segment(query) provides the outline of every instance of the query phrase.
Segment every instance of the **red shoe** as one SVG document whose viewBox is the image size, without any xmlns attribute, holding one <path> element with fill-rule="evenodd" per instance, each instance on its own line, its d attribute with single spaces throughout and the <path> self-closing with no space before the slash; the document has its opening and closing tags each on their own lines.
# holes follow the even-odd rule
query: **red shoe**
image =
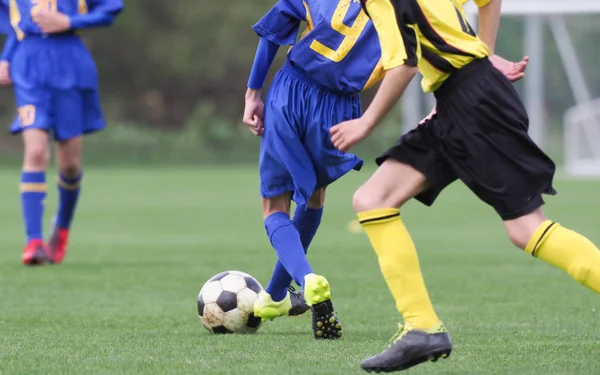
<svg viewBox="0 0 600 375">
<path fill-rule="evenodd" d="M 67 250 L 69 233 L 69 229 L 61 228 L 55 225 L 48 244 L 48 251 L 49 255 L 47 259 L 50 263 L 54 264 L 58 264 L 62 262 L 66 254 Z"/>
<path fill-rule="evenodd" d="M 42 239 L 36 239 L 28 242 L 23 250 L 22 259 L 23 264 L 28 266 L 43 265 L 46 258 L 46 247 Z"/>
</svg>

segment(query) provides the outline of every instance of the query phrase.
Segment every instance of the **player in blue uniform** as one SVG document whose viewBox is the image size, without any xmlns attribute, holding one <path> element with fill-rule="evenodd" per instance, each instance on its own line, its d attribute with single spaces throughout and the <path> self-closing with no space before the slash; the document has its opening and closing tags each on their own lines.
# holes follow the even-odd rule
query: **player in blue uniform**
<svg viewBox="0 0 600 375">
<path fill-rule="evenodd" d="M 41 264 L 45 261 L 60 263 L 65 255 L 68 241 L 69 231 L 79 194 L 82 175 L 81 157 L 82 149 L 82 135 L 102 130 L 105 124 L 99 99 L 97 71 L 92 57 L 77 34 L 78 30 L 111 25 L 123 6 L 122 0 L 0 0 L 0 13 L 5 14 L 0 19 L 0 30 L 7 31 L 8 13 L 11 27 L 0 60 L 0 83 L 13 83 L 18 110 L 18 115 L 11 127 L 11 133 L 22 133 L 24 144 L 24 159 L 21 180 L 21 201 L 27 239 L 22 258 L 23 263 L 27 265 Z M 59 206 L 52 234 L 47 246 L 44 242 L 42 232 L 43 204 L 46 194 L 46 180 L 45 171 L 49 163 L 50 150 L 49 141 L 51 135 L 56 142 L 56 156 L 59 172 Z"/>
<path fill-rule="evenodd" d="M 262 135 L 259 166 L 264 224 L 270 240 L 279 258 L 270 282 L 254 306 L 255 315 L 267 319 L 307 311 L 306 303 L 313 308 L 313 331 L 316 338 L 335 339 L 341 335 L 341 327 L 331 304 L 331 293 L 328 281 L 322 276 L 314 274 L 305 254 L 321 220 L 326 187 L 353 169 L 359 170 L 363 163 L 357 156 L 336 150 L 330 140 L 329 130 L 332 125 L 341 121 L 360 117 L 362 112 L 358 93 L 382 79 L 381 54 L 376 34 L 371 22 L 357 0 L 344 0 L 329 2 L 314 0 L 281 0 L 252 28 L 261 37 L 248 84 L 244 121 L 256 135 Z M 264 107 L 261 98 L 261 90 L 268 70 L 280 45 L 294 45 L 288 52 L 287 61 L 277 74 L 269 90 Z M 303 287 L 304 301 L 292 311 L 292 296 L 297 303 L 299 294 L 287 294 L 292 278 Z M 307 27 L 300 40 L 296 43 L 300 22 L 307 22 Z M 292 221 L 290 217 L 291 199 L 297 206 Z"/>
</svg>

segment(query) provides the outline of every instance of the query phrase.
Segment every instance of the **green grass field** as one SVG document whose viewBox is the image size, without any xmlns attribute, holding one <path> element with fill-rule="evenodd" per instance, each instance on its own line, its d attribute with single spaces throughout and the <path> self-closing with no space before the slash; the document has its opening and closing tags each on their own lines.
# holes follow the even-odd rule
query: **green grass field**
<svg viewBox="0 0 600 375">
<path fill-rule="evenodd" d="M 344 326 L 344 337 L 336 342 L 317 342 L 312 338 L 309 315 L 266 323 L 255 336 L 210 336 L 197 319 L 196 296 L 205 279 L 220 271 L 234 269 L 250 273 L 266 285 L 275 260 L 262 226 L 255 169 L 233 168 L 221 169 L 88 169 L 79 211 L 74 225 L 70 252 L 64 265 L 31 269 L 19 264 L 23 240 L 17 188 L 18 170 L 0 170 L 2 249 L 0 253 L 0 374 L 18 375 L 57 374 L 360 374 L 360 360 L 385 348 L 399 318 L 365 236 L 348 232 L 347 223 L 354 218 L 350 202 L 354 190 L 368 175 L 356 173 L 330 190 L 323 224 L 309 252 L 315 271 L 326 275 L 331 283 L 335 307 Z M 501 224 L 492 210 L 477 201 L 466 189 L 456 183 L 429 209 L 413 203 L 402 212 L 418 246 L 425 277 L 438 312 L 453 335 L 455 349 L 449 360 L 414 368 L 409 374 L 599 374 L 600 328 L 599 324 L 600 298 L 555 269 L 510 246 Z M 576 229 L 600 244 L 600 182 L 557 182 L 558 196 L 548 199 L 547 213 L 564 225 Z M 48 219 L 57 203 L 54 189 L 47 200 Z"/>
</svg>

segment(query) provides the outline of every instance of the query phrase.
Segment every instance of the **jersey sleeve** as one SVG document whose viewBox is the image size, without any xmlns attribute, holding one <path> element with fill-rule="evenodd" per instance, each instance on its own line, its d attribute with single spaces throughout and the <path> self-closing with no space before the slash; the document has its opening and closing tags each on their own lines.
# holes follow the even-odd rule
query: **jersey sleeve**
<svg viewBox="0 0 600 375">
<path fill-rule="evenodd" d="M 395 4 L 401 0 L 366 0 L 363 4 L 368 14 L 372 20 L 378 36 L 382 52 L 382 65 L 384 70 L 389 70 L 402 65 L 417 66 L 419 55 L 419 47 L 417 37 L 415 31 L 409 25 L 410 21 L 404 19 L 405 15 Z"/>
<path fill-rule="evenodd" d="M 10 21 L 9 12 L 9 8 L 8 4 L 6 0 L 0 0 L 0 34 L 5 35 L 10 35 L 12 31 L 12 27 Z"/>
<path fill-rule="evenodd" d="M 102 12 L 109 13 L 115 16 L 121 12 L 124 6 L 123 0 L 88 0 L 89 8 L 89 13 Z"/>
<path fill-rule="evenodd" d="M 306 21 L 306 9 L 302 0 L 279 0 L 275 6 L 253 26 L 253 30 L 262 38 L 266 38 L 273 43 L 279 45 L 291 45 L 295 44 L 297 36 L 299 30 L 300 22 Z"/>
</svg>

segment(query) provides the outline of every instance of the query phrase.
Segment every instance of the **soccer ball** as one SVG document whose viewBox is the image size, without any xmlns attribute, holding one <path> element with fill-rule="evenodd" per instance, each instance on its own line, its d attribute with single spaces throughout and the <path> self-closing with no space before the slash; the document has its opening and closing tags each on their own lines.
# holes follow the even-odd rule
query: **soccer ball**
<svg viewBox="0 0 600 375">
<path fill-rule="evenodd" d="M 204 327 L 210 332 L 215 334 L 238 333 L 256 333 L 262 321 L 253 314 L 253 306 L 258 297 L 258 293 L 263 289 L 260 283 L 250 275 L 239 271 L 226 271 L 218 274 L 209 279 L 201 289 L 198 298 L 198 315 Z"/>
</svg>

